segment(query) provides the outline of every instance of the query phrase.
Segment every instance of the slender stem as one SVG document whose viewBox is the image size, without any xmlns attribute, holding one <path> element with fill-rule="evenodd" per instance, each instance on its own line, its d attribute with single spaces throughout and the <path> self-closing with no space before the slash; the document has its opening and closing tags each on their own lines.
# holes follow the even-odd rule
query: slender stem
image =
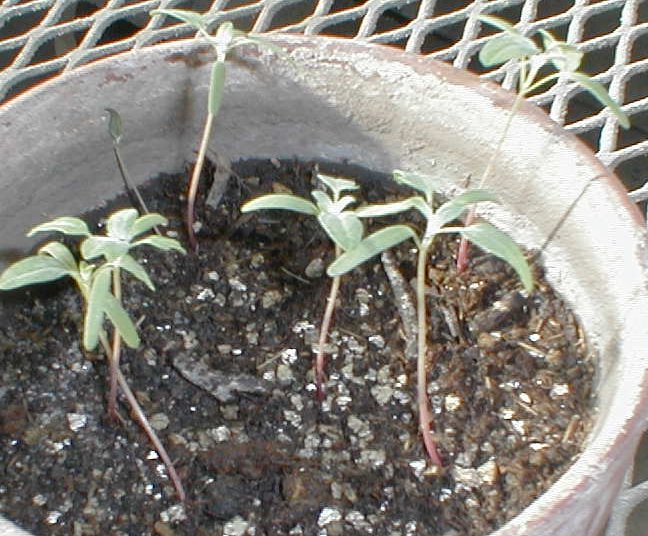
<svg viewBox="0 0 648 536">
<path fill-rule="evenodd" d="M 190 181 L 187 202 L 186 224 L 189 242 L 191 248 L 195 253 L 198 249 L 198 245 L 193 226 L 195 219 L 195 203 L 198 187 L 200 177 L 204 163 L 205 157 L 213 123 L 214 115 L 208 112 L 204 127 L 203 134 L 197 158 Z"/>
<path fill-rule="evenodd" d="M 418 342 L 417 369 L 417 390 L 419 413 L 419 425 L 425 447 L 432 462 L 437 466 L 442 467 L 442 461 L 431 433 L 430 428 L 433 421 L 429 405 L 427 390 L 426 358 L 427 350 L 427 316 L 425 291 L 427 254 L 430 243 L 424 240 L 419 249 L 417 264 L 417 286 L 416 290 L 417 298 Z"/>
<path fill-rule="evenodd" d="M 186 495 L 180 478 L 165 448 L 150 424 L 128 384 L 120 369 L 117 369 L 117 378 L 119 385 L 130 405 L 136 421 L 144 430 L 165 465 L 170 478 L 173 483 L 181 502 L 186 501 Z"/>
<path fill-rule="evenodd" d="M 122 158 L 117 142 L 113 142 L 113 149 L 119 171 L 132 204 L 135 207 L 138 203 L 143 214 L 150 214 L 149 210 L 136 185 L 129 179 L 129 175 L 126 168 L 125 163 Z M 161 235 L 161 233 L 158 227 L 154 226 L 154 230 L 156 234 Z"/>
<path fill-rule="evenodd" d="M 121 348 L 121 337 L 117 329 L 113 329 L 113 341 L 111 347 L 111 352 L 107 354 L 109 365 L 109 389 L 107 405 L 107 411 L 110 418 L 118 419 L 117 404 L 117 374 L 119 367 Z M 121 300 L 121 282 L 120 271 L 117 267 L 112 270 L 113 282 L 113 293 L 118 300 Z"/>
<path fill-rule="evenodd" d="M 333 313 L 335 308 L 335 304 L 340 285 L 341 276 L 337 276 L 332 279 L 330 291 L 322 322 L 318 344 L 318 351 L 316 357 L 314 374 L 315 372 L 316 391 L 317 399 L 321 401 L 325 397 L 324 388 L 325 377 L 324 368 L 325 364 L 324 357 L 324 352 Z M 336 245 L 335 250 L 335 254 L 336 258 L 340 256 L 341 252 L 341 248 Z"/>
<path fill-rule="evenodd" d="M 494 166 L 496 160 L 499 156 L 501 149 L 511 127 L 513 118 L 516 114 L 518 109 L 526 94 L 526 92 L 519 91 L 517 94 L 508 116 L 507 121 L 498 141 L 495 151 L 492 154 L 483 173 L 479 183 L 478 188 L 482 188 L 489 177 Z M 462 273 L 467 269 L 470 244 L 468 240 L 462 236 L 460 242 L 456 265 L 458 273 Z M 466 218 L 465 226 L 471 225 L 476 220 L 476 208 L 473 204 Z"/>
<path fill-rule="evenodd" d="M 115 382 L 114 403 L 113 412 L 117 417 L 116 404 L 116 385 L 118 384 L 125 396 L 131 408 L 134 418 L 147 435 L 153 446 L 165 465 L 169 476 L 182 503 L 186 500 L 186 495 L 180 478 L 165 448 L 152 427 L 128 384 L 119 367 L 119 348 L 116 352 L 111 346 L 105 332 L 101 332 L 100 337 L 101 343 L 110 361 L 110 385 L 109 412 L 113 394 L 113 381 Z M 115 269 L 113 273 L 113 292 L 116 298 L 121 302 L 121 283 L 119 279 L 119 270 Z M 113 335 L 113 340 L 117 347 L 121 348 L 121 338 L 116 328 Z"/>
</svg>

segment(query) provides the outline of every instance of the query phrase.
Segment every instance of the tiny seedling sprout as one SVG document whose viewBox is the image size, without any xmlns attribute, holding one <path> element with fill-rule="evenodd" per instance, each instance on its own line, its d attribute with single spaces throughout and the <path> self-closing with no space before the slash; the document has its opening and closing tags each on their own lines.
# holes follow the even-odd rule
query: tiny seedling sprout
<svg viewBox="0 0 648 536">
<path fill-rule="evenodd" d="M 121 419 L 117 411 L 117 386 L 123 391 L 139 423 L 145 431 L 165 464 L 180 498 L 184 502 L 185 495 L 180 479 L 164 447 L 150 425 L 119 367 L 121 340 L 130 348 L 137 348 L 141 342 L 135 324 L 122 304 L 122 271 L 126 272 L 154 291 L 155 287 L 142 264 L 131 255 L 131 251 L 142 246 L 149 246 L 162 251 L 174 250 L 185 253 L 178 240 L 148 233 L 156 226 L 166 225 L 167 221 L 163 216 L 153 213 L 140 216 L 135 209 L 127 208 L 113 213 L 106 221 L 106 235 L 93 235 L 84 221 L 75 217 L 61 217 L 34 227 L 27 236 L 45 232 L 55 232 L 81 239 L 79 250 L 81 258 L 77 260 L 71 250 L 62 242 L 51 241 L 42 246 L 35 254 L 18 261 L 7 268 L 0 276 L 0 290 L 10 290 L 32 285 L 51 282 L 66 277 L 73 278 L 85 304 L 82 341 L 85 351 L 93 351 L 100 344 L 107 356 L 110 370 L 109 379 L 108 413 L 112 417 Z M 105 326 L 106 320 L 113 326 L 113 341 L 109 341 Z"/>
<path fill-rule="evenodd" d="M 533 92 L 560 78 L 567 79 L 586 90 L 602 105 L 611 111 L 623 128 L 628 128 L 630 124 L 628 117 L 610 95 L 603 85 L 588 75 L 578 70 L 581 65 L 583 53 L 574 46 L 558 40 L 546 30 L 540 30 L 541 44 L 523 34 L 506 20 L 490 15 L 480 15 L 480 20 L 499 29 L 503 32 L 486 43 L 479 53 L 479 61 L 485 67 L 495 67 L 511 61 L 516 63 L 518 70 L 518 90 L 502 133 L 482 175 L 477 187 L 482 189 L 489 178 L 511 126 L 513 118 L 516 114 L 522 101 Z M 462 272 L 468 267 L 469 237 L 462 236 L 457 259 L 457 271 Z M 465 224 L 469 225 L 476 219 L 474 206 L 468 214 Z M 550 67 L 554 72 L 543 74 L 544 67 Z"/>
<path fill-rule="evenodd" d="M 317 217 L 318 222 L 335 245 L 335 257 L 337 258 L 345 251 L 353 250 L 360 242 L 364 231 L 362 222 L 349 207 L 357 201 L 353 195 L 342 195 L 346 192 L 358 190 L 358 185 L 353 181 L 321 174 L 317 174 L 318 179 L 330 190 L 332 196 L 322 190 L 315 189 L 310 193 L 315 202 L 290 194 L 270 194 L 261 196 L 245 203 L 241 209 L 243 213 L 263 209 L 286 210 Z M 322 322 L 314 369 L 318 400 L 324 397 L 323 386 L 325 380 L 324 365 L 324 352 L 327 338 L 340 284 L 340 276 L 333 276 L 330 291 Z"/>
<path fill-rule="evenodd" d="M 151 16 L 160 15 L 170 16 L 191 25 L 198 31 L 198 35 L 206 40 L 213 48 L 217 56 L 212 67 L 208 96 L 208 105 L 203 132 L 197 158 L 190 181 L 187 199 L 186 227 L 190 246 L 193 251 L 197 251 L 198 246 L 194 231 L 195 213 L 195 204 L 200 176 L 202 171 L 214 121 L 220 109 L 226 80 L 226 62 L 232 50 L 243 45 L 253 45 L 270 50 L 280 55 L 284 55 L 283 51 L 268 41 L 256 35 L 235 29 L 231 21 L 226 21 L 220 24 L 214 36 L 209 33 L 209 26 L 214 15 L 208 14 L 202 15 L 193 11 L 178 9 L 156 9 L 151 12 Z"/>
<path fill-rule="evenodd" d="M 405 224 L 394 224 L 372 233 L 344 252 L 328 268 L 327 273 L 332 277 L 339 277 L 376 255 L 410 238 L 414 241 L 418 249 L 416 287 L 418 343 L 417 348 L 417 393 L 419 413 L 419 426 L 427 453 L 435 465 L 442 466 L 442 460 L 431 433 L 432 419 L 427 393 L 426 361 L 427 357 L 427 315 L 425 293 L 428 254 L 436 235 L 456 232 L 467 238 L 488 252 L 508 262 L 518 274 L 527 292 L 533 290 L 533 278 L 528 264 L 522 252 L 508 235 L 486 222 L 479 222 L 464 226 L 447 225 L 460 217 L 470 206 L 480 202 L 497 202 L 495 196 L 486 190 L 478 189 L 469 190 L 446 202 L 434 211 L 434 201 L 436 190 L 435 181 L 430 177 L 395 170 L 393 179 L 398 183 L 410 187 L 424 195 L 415 195 L 405 200 L 381 204 L 363 206 L 354 211 L 358 218 L 370 218 L 394 215 L 413 209 L 418 211 L 426 221 L 424 232 L 419 234 L 412 226 Z"/>
</svg>

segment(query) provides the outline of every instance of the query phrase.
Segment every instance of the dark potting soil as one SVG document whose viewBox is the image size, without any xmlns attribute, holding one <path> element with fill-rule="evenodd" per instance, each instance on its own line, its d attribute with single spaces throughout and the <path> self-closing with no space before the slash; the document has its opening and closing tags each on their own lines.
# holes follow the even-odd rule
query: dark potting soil
<svg viewBox="0 0 648 536">
<path fill-rule="evenodd" d="M 456 238 L 440 238 L 430 260 L 428 298 L 430 322 L 429 392 L 434 412 L 434 429 L 446 466 L 439 472 L 428 464 L 417 430 L 414 363 L 407 349 L 412 340 L 411 325 L 395 306 L 394 289 L 400 283 L 407 295 L 415 272 L 415 252 L 411 243 L 396 249 L 390 263 L 377 257 L 344 278 L 328 349 L 326 399 L 321 405 L 315 400 L 312 369 L 313 350 L 330 282 L 324 273 L 333 249 L 313 218 L 272 211 L 240 215 L 241 202 L 261 192 L 290 190 L 306 197 L 315 184 L 311 166 L 288 162 L 249 162 L 238 165 L 216 209 L 199 206 L 201 252 L 193 254 L 146 252 L 145 263 L 159 292 L 153 293 L 131 279 L 124 286 L 127 309 L 140 320 L 141 348 L 122 355 L 122 370 L 176 464 L 189 496 L 185 506 L 179 503 L 158 456 L 122 404 L 123 426 L 105 419 L 106 361 L 101 354 L 87 354 L 78 347 L 82 308 L 72 286 L 66 283 L 3 296 L 0 312 L 0 512 L 39 535 L 361 535 L 483 535 L 502 525 L 548 488 L 573 462 L 591 425 L 593 361 L 576 320 L 537 273 L 539 288 L 526 298 L 518 293 L 521 284 L 505 264 L 474 249 L 471 270 L 458 277 L 453 268 Z M 150 208 L 171 218 L 167 233 L 183 238 L 182 222 L 184 179 L 172 176 L 142 190 Z M 363 186 L 364 198 L 374 202 L 397 193 L 392 187 Z M 128 205 L 124 198 L 110 207 Z"/>
</svg>

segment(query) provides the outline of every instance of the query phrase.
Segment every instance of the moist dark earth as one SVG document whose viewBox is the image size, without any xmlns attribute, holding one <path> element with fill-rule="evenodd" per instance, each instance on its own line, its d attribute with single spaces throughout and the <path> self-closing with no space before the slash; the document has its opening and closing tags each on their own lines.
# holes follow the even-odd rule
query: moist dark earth
<svg viewBox="0 0 648 536">
<path fill-rule="evenodd" d="M 458 277 L 453 267 L 456 238 L 439 239 L 429 262 L 428 305 L 430 326 L 428 375 L 436 438 L 445 464 L 440 471 L 428 462 L 417 431 L 415 363 L 407 349 L 412 336 L 408 318 L 401 314 L 380 256 L 344 277 L 328 346 L 326 396 L 321 405 L 314 396 L 312 358 L 330 281 L 322 270 L 332 259 L 332 246 L 313 218 L 277 211 L 240 215 L 240 203 L 261 192 L 293 192 L 307 197 L 316 184 L 312 165 L 295 162 L 251 162 L 237 164 L 216 209 L 199 203 L 199 254 L 139 252 L 158 290 L 154 293 L 133 280 L 124 280 L 125 305 L 139 323 L 142 347 L 122 354 L 122 370 L 173 459 L 187 491 L 188 501 L 181 505 L 157 455 L 121 400 L 122 425 L 106 419 L 106 360 L 101 354 L 85 353 L 78 346 L 83 307 L 69 282 L 3 295 L 0 314 L 0 512 L 38 535 L 440 535 L 483 535 L 495 530 L 533 501 L 573 463 L 591 426 L 593 361 L 576 320 L 535 269 L 539 288 L 526 297 L 514 273 L 503 263 L 473 248 L 470 270 Z M 142 190 L 150 209 L 170 217 L 166 233 L 184 240 L 182 219 L 185 177 L 165 177 Z M 415 272 L 415 248 L 411 242 L 393 250 L 392 262 L 408 295 Z M 371 202 L 412 193 L 364 182 L 361 196 Z M 127 197 L 109 203 L 102 212 L 130 204 Z M 96 212 L 88 220 L 102 224 Z"/>
</svg>

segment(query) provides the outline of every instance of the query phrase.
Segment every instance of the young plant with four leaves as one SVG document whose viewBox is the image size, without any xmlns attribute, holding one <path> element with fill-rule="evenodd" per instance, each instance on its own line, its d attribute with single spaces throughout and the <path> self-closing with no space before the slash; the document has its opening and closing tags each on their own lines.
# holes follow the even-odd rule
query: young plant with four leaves
<svg viewBox="0 0 648 536">
<path fill-rule="evenodd" d="M 110 371 L 109 378 L 108 415 L 121 420 L 117 411 L 117 387 L 121 388 L 138 422 L 150 439 L 166 466 L 180 499 L 184 501 L 185 495 L 180 479 L 164 447 L 146 417 L 119 367 L 122 339 L 129 348 L 139 348 L 140 340 L 135 324 L 122 304 L 122 271 L 126 272 L 154 291 L 155 287 L 145 269 L 130 253 L 134 249 L 143 246 L 149 246 L 162 251 L 175 250 L 185 253 L 178 240 L 148 233 L 157 226 L 167 225 L 167 219 L 155 213 L 138 216 L 136 209 L 128 208 L 113 213 L 106 221 L 106 235 L 93 235 L 84 221 L 75 217 L 61 217 L 34 227 L 27 236 L 43 232 L 55 232 L 82 239 L 79 247 L 81 258 L 77 260 L 71 250 L 62 242 L 51 241 L 42 246 L 36 254 L 25 258 L 8 267 L 0 276 L 0 290 L 10 290 L 32 285 L 51 282 L 66 277 L 71 277 L 77 286 L 85 305 L 82 342 L 85 351 L 93 351 L 100 344 L 107 356 Z M 106 320 L 113 326 L 112 344 L 109 340 L 105 326 Z"/>
<path fill-rule="evenodd" d="M 244 213 L 263 209 L 284 210 L 315 216 L 321 226 L 334 243 L 336 259 L 345 251 L 353 250 L 361 241 L 364 230 L 361 220 L 348 207 L 357 201 L 352 195 L 342 195 L 346 192 L 358 190 L 358 185 L 353 181 L 318 173 L 317 178 L 330 190 L 332 196 L 322 190 L 316 189 L 311 192 L 314 202 L 292 194 L 270 194 L 261 196 L 245 203 L 240 210 Z M 340 276 L 333 276 L 322 322 L 314 368 L 318 400 L 324 397 L 323 385 L 325 380 L 324 365 L 324 351 L 340 284 Z"/>
<path fill-rule="evenodd" d="M 276 53 L 282 55 L 282 50 L 261 37 L 235 29 L 231 21 L 222 22 L 216 31 L 215 36 L 209 33 L 210 22 L 214 15 L 202 15 L 193 11 L 178 9 L 156 9 L 151 12 L 151 16 L 160 15 L 166 15 L 180 20 L 193 26 L 198 32 L 213 48 L 217 56 L 212 67 L 208 96 L 208 108 L 196 162 L 191 176 L 187 198 L 186 227 L 190 246 L 195 252 L 198 247 L 194 229 L 195 217 L 195 204 L 200 176 L 202 171 L 214 121 L 220 109 L 226 80 L 226 62 L 232 50 L 243 45 L 253 45 L 271 50 Z"/>
<path fill-rule="evenodd" d="M 411 187 L 423 195 L 416 195 L 401 201 L 359 207 L 354 212 L 357 218 L 371 218 L 395 215 L 414 209 L 424 217 L 425 227 L 421 233 L 408 224 L 396 224 L 385 227 L 369 235 L 339 255 L 328 268 L 327 272 L 330 277 L 339 277 L 376 255 L 408 239 L 413 239 L 418 249 L 416 279 L 417 323 L 417 392 L 419 415 L 419 426 L 428 455 L 434 464 L 441 466 L 442 461 L 431 433 L 432 420 L 427 393 L 427 326 L 426 289 L 427 261 L 430 249 L 438 234 L 458 233 L 488 252 L 504 260 L 512 266 L 519 276 L 527 292 L 533 290 L 533 280 L 529 266 L 522 252 L 508 235 L 486 222 L 478 222 L 463 226 L 448 225 L 458 218 L 471 206 L 480 202 L 497 202 L 495 196 L 486 190 L 478 189 L 469 190 L 453 198 L 434 209 L 436 186 L 432 177 L 398 171 L 394 171 L 394 179 L 397 183 Z"/>
<path fill-rule="evenodd" d="M 508 118 L 497 145 L 488 162 L 477 187 L 483 188 L 491 173 L 521 102 L 535 91 L 560 78 L 569 80 L 580 86 L 614 114 L 622 127 L 626 128 L 630 126 L 629 119 L 618 104 L 611 97 L 603 85 L 579 70 L 584 54 L 574 46 L 558 40 L 545 30 L 540 30 L 541 44 L 523 34 L 507 21 L 498 17 L 487 15 L 480 15 L 480 20 L 497 28 L 503 32 L 486 43 L 479 53 L 479 61 L 485 67 L 495 67 L 511 61 L 516 62 L 518 73 L 518 87 L 516 97 L 509 113 Z M 457 269 L 460 273 L 468 267 L 469 237 L 462 237 L 457 260 Z M 473 207 L 467 217 L 465 224 L 469 225 L 475 220 L 475 211 Z M 546 74 L 546 67 L 551 68 L 554 72 Z"/>
</svg>

